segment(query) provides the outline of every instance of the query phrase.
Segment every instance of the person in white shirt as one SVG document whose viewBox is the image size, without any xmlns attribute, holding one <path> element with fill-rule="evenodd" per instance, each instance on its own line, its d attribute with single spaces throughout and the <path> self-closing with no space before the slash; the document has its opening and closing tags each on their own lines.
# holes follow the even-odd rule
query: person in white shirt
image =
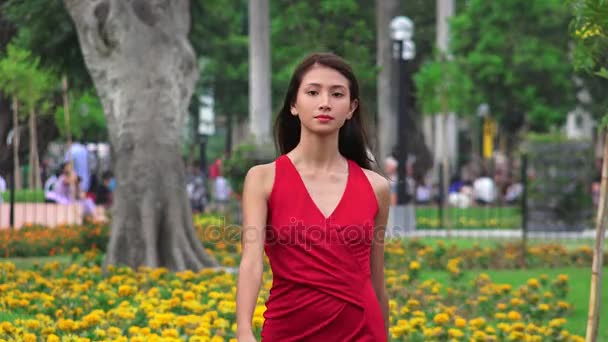
<svg viewBox="0 0 608 342">
<path fill-rule="evenodd" d="M 232 190 L 228 181 L 224 176 L 220 175 L 215 178 L 214 185 L 214 197 L 216 204 L 218 212 L 225 212 L 225 207 L 230 197 Z"/>
<path fill-rule="evenodd" d="M 476 202 L 481 205 L 485 205 L 490 204 L 494 202 L 496 198 L 496 187 L 494 181 L 488 175 L 484 173 L 481 177 L 476 179 L 473 183 L 473 194 Z"/>
</svg>

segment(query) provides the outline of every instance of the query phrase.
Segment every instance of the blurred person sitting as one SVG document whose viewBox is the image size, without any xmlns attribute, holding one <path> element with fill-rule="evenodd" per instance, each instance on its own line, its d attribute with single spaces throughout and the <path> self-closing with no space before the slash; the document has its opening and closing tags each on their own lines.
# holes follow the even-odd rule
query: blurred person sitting
<svg viewBox="0 0 608 342">
<path fill-rule="evenodd" d="M 461 180 L 459 175 L 456 174 L 451 177 L 450 184 L 448 191 L 448 194 L 454 193 L 458 193 L 463 185 L 463 181 Z"/>
<path fill-rule="evenodd" d="M 523 185 L 519 182 L 515 182 L 513 183 L 512 183 L 507 187 L 504 199 L 505 199 L 506 203 L 511 204 L 513 204 L 517 202 L 520 198 L 523 192 Z"/>
<path fill-rule="evenodd" d="M 415 200 L 416 204 L 424 205 L 431 204 L 433 197 L 433 187 L 427 184 L 423 176 L 416 182 L 415 189 Z"/>
<path fill-rule="evenodd" d="M 493 179 L 489 177 L 487 173 L 483 171 L 482 175 L 473 182 L 473 195 L 475 200 L 477 204 L 482 205 L 487 205 L 491 204 L 495 201 L 496 197 L 496 186 Z"/>
<path fill-rule="evenodd" d="M 96 186 L 95 191 L 95 197 L 94 195 L 96 205 L 100 205 L 105 207 L 109 207 L 112 202 L 112 196 L 111 183 L 113 176 L 112 172 L 108 170 L 108 171 L 103 172 L 101 182 Z"/>
<path fill-rule="evenodd" d="M 49 186 L 49 190 L 45 192 L 45 202 L 49 203 L 68 204 L 72 203 L 75 198 L 77 177 L 72 168 L 72 164 L 68 162 L 61 163 L 61 172 L 55 181 L 51 184 L 46 184 L 51 182 L 45 182 L 45 186 Z"/>
<path fill-rule="evenodd" d="M 94 219 L 95 213 L 95 204 L 91 198 L 87 197 L 87 193 L 80 188 L 82 180 L 80 176 L 76 176 L 75 189 L 75 196 L 74 200 L 80 204 L 82 208 L 82 216 L 85 221 L 90 221 Z"/>
</svg>

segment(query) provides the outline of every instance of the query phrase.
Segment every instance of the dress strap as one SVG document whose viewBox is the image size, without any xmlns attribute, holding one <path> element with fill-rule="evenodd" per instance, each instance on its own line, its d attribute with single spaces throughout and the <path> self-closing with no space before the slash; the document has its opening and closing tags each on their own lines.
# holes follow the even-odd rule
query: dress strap
<svg viewBox="0 0 608 342">
<path fill-rule="evenodd" d="M 367 203 L 375 207 L 374 211 L 378 211 L 378 204 L 375 192 L 363 168 L 356 163 L 355 161 L 349 160 L 352 172 L 352 181 L 354 185 L 353 188 L 357 188 L 358 198 L 365 203 Z"/>
<path fill-rule="evenodd" d="M 278 192 L 287 184 L 282 184 L 289 181 L 287 176 L 289 165 L 287 164 L 289 161 L 285 159 L 287 156 L 283 154 L 275 159 L 275 171 L 274 180 L 271 192 L 269 198 L 269 204 L 272 205 L 274 199 L 278 194 Z"/>
</svg>

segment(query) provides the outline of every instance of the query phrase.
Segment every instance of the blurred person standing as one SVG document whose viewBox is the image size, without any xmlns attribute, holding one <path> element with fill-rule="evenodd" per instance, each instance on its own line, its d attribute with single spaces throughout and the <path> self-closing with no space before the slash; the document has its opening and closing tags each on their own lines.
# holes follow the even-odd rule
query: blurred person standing
<svg viewBox="0 0 608 342">
<path fill-rule="evenodd" d="M 71 161 L 73 165 L 73 169 L 78 176 L 82 181 L 80 185 L 80 191 L 88 192 L 90 183 L 89 160 L 89 153 L 85 145 L 75 140 L 70 146 L 65 156 L 65 161 Z"/>
</svg>

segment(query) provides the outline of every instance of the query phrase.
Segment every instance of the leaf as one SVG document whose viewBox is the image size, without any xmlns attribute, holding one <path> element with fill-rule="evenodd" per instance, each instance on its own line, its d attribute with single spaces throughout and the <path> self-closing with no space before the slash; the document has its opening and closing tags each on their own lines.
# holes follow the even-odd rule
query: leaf
<svg viewBox="0 0 608 342">
<path fill-rule="evenodd" d="M 604 67 L 602 67 L 599 72 L 594 73 L 598 76 L 608 79 L 608 69 L 607 69 Z"/>
</svg>

